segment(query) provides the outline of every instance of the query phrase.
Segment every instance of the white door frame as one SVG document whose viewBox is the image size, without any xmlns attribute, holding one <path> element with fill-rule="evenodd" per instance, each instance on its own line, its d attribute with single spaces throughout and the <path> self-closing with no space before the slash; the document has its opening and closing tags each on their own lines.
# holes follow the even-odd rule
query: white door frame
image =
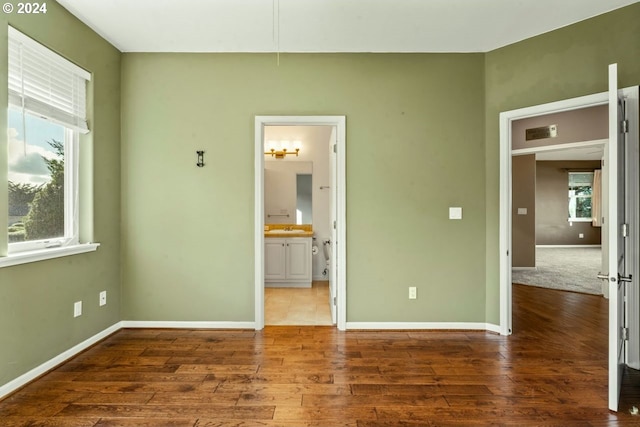
<svg viewBox="0 0 640 427">
<path fill-rule="evenodd" d="M 335 246 L 337 254 L 337 296 L 336 300 L 337 320 L 337 329 L 346 330 L 346 182 L 346 116 L 255 116 L 254 175 L 255 214 L 254 219 L 255 243 L 255 329 L 260 330 L 264 328 L 264 141 L 264 126 L 304 126 L 315 125 L 336 126 L 336 153 L 334 166 L 337 176 L 335 188 L 331 188 L 332 193 L 335 192 L 335 199 L 337 203 L 335 215 L 336 221 L 336 238 Z"/>
<path fill-rule="evenodd" d="M 500 211 L 499 227 L 499 269 L 500 291 L 500 334 L 509 336 L 512 332 L 512 292 L 511 279 L 512 257 L 512 198 L 511 194 L 512 180 L 512 122 L 516 120 L 608 104 L 608 92 L 596 94 L 513 110 L 500 113 L 499 119 L 500 123 Z"/>
</svg>

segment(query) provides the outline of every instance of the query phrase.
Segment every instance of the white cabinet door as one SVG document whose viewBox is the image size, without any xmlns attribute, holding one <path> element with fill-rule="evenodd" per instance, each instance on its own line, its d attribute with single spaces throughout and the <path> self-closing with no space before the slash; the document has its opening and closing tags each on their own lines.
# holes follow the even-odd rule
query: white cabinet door
<svg viewBox="0 0 640 427">
<path fill-rule="evenodd" d="M 286 251 L 286 240 L 277 238 L 269 238 L 265 240 L 265 251 L 264 256 L 265 260 L 264 265 L 265 280 L 284 280 L 286 277 L 285 265 L 286 261 L 285 255 Z"/>
<path fill-rule="evenodd" d="M 310 280 L 311 276 L 311 239 L 307 238 L 302 238 L 298 239 L 287 239 L 286 242 L 287 247 L 286 250 L 286 279 L 306 281 Z"/>
</svg>

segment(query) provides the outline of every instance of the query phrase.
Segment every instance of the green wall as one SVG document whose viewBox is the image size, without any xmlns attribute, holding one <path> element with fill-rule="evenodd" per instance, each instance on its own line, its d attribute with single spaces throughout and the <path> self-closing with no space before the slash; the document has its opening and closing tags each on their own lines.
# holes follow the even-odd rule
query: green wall
<svg viewBox="0 0 640 427">
<path fill-rule="evenodd" d="M 254 116 L 259 115 L 346 115 L 347 125 L 346 165 L 347 171 L 347 321 L 484 321 L 485 311 L 484 260 L 484 64 L 483 54 L 281 54 L 279 67 L 274 54 L 124 54 L 122 71 L 123 269 L 123 318 L 130 320 L 254 320 Z M 464 221 L 448 221 L 448 206 L 463 206 Z M 205 149 L 205 168 L 195 167 L 195 150 Z M 408 301 L 408 286 L 418 286 L 418 300 Z"/>
<path fill-rule="evenodd" d="M 499 267 L 498 263 L 499 191 L 499 112 L 607 91 L 608 63 L 618 63 L 619 87 L 627 87 L 640 84 L 640 3 L 630 6 L 542 35 L 490 52 L 486 54 L 485 88 L 486 92 L 486 229 L 486 304 L 487 322 L 497 324 L 499 320 Z"/>
<path fill-rule="evenodd" d="M 7 23 L 75 62 L 93 74 L 89 93 L 93 100 L 93 111 L 89 112 L 92 131 L 82 142 L 81 152 L 87 167 L 83 173 L 92 177 L 81 190 L 85 198 L 83 213 L 94 211 L 94 220 L 82 223 L 82 237 L 87 240 L 101 242 L 101 247 L 95 252 L 16 266 L 0 268 L 0 385 L 4 384 L 112 325 L 120 320 L 120 62 L 121 54 L 55 2 L 47 2 L 48 12 L 42 15 L 0 14 L 0 66 L 2 81 L 7 81 Z M 0 133 L 0 181 L 6 182 L 6 131 Z M 0 186 L 0 224 L 7 224 L 6 186 Z M 73 319 L 73 302 L 83 300 L 83 316 Z M 103 290 L 108 291 L 108 305 L 98 307 L 98 293 Z M 6 84 L 0 86 L 0 105 L 8 105 Z M 0 117 L 0 128 L 6 129 L 6 107 L 2 107 Z M 6 247 L 6 232 L 1 238 L 0 246 Z"/>
<path fill-rule="evenodd" d="M 123 59 L 123 317 L 135 320 L 253 320 L 253 116 L 331 114 L 347 116 L 347 320 L 353 322 L 399 321 L 412 322 L 446 321 L 499 323 L 499 280 L 498 262 L 499 152 L 498 115 L 502 111 L 606 90 L 607 63 L 619 62 L 621 86 L 638 84 L 638 4 L 484 54 L 282 54 L 279 67 L 273 54 L 124 54 Z M 205 149 L 208 165 L 200 170 L 193 166 L 196 149 Z M 448 206 L 463 206 L 463 221 L 448 221 Z M 418 286 L 418 300 L 407 300 L 407 286 Z"/>
</svg>

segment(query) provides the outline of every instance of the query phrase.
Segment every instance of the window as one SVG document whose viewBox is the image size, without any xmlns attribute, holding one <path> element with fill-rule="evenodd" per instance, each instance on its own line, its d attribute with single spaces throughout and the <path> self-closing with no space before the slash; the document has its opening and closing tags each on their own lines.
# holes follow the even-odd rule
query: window
<svg viewBox="0 0 640 427">
<path fill-rule="evenodd" d="M 9 254 L 42 249 L 71 246 L 79 243 L 78 163 L 79 135 L 88 132 L 86 116 L 86 85 L 90 77 L 89 73 L 9 26 L 8 121 L 8 155 L 9 219 L 8 230 Z"/>
<path fill-rule="evenodd" d="M 568 172 L 569 179 L 568 206 L 568 220 L 575 222 L 592 222 L 592 206 L 593 184 L 594 172 Z"/>
</svg>

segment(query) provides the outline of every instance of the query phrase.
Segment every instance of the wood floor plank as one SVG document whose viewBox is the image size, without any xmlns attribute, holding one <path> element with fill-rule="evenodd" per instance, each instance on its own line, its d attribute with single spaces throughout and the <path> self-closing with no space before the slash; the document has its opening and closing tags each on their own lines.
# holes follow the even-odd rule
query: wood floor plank
<svg viewBox="0 0 640 427">
<path fill-rule="evenodd" d="M 124 328 L 0 402 L 0 426 L 131 427 L 200 427 L 261 426 L 293 427 L 476 426 L 568 426 L 603 427 L 640 425 L 640 417 L 628 413 L 631 406 L 640 406 L 640 373 L 631 370 L 625 377 L 620 413 L 607 410 L 607 301 L 600 297 L 514 285 L 514 335 L 507 337 L 480 331 L 357 331 L 341 332 L 331 327 L 267 327 L 263 331 L 233 330 L 128 329 Z"/>
<path fill-rule="evenodd" d="M 342 420 L 373 420 L 377 419 L 376 409 L 372 406 L 365 407 L 361 406 L 353 407 L 335 407 L 329 408 L 307 407 L 277 407 L 273 417 L 273 421 L 282 421 L 301 422 L 313 420 L 326 422 L 327 424 L 338 423 Z"/>
<path fill-rule="evenodd" d="M 83 427 L 94 427 L 100 425 L 99 423 L 100 419 L 96 417 L 92 418 L 54 417 L 44 417 L 4 416 L 3 414 L 1 421 L 3 427 Z"/>
<path fill-rule="evenodd" d="M 198 424 L 198 418 L 195 417 L 191 418 L 187 418 L 162 420 L 161 425 L 157 419 L 124 418 L 112 418 L 106 417 L 101 419 L 92 427 L 160 427 L 158 426 L 167 427 L 192 427 Z"/>
<path fill-rule="evenodd" d="M 278 384 L 238 383 L 221 383 L 217 390 L 224 392 L 243 392 L 260 395 L 265 394 L 289 394 L 298 396 L 318 394 L 327 395 L 352 395 L 352 390 L 350 385 L 325 384 Z"/>
<path fill-rule="evenodd" d="M 196 417 L 217 417 L 224 419 L 250 420 L 273 419 L 275 406 L 237 406 L 204 404 L 198 405 L 185 405 L 180 403 L 169 405 L 98 405 L 70 404 L 60 412 L 59 416 L 84 417 L 112 417 L 129 418 L 156 419 L 158 424 L 161 424 L 162 420 L 175 418 Z"/>
</svg>

